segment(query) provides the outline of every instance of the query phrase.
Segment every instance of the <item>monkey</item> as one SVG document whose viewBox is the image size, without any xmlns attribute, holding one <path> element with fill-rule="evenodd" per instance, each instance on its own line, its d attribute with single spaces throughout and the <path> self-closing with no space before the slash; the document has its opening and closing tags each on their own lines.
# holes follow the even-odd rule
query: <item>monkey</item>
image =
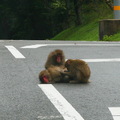
<svg viewBox="0 0 120 120">
<path fill-rule="evenodd" d="M 65 67 L 66 67 L 68 71 L 65 71 L 61 73 L 67 75 L 73 80 L 68 81 L 70 82 L 68 83 L 88 83 L 89 81 L 90 76 L 91 72 L 90 68 L 86 62 L 82 60 L 77 59 L 73 60 L 74 59 L 68 59 L 65 63 Z"/>
<path fill-rule="evenodd" d="M 45 64 L 45 68 L 46 70 L 41 71 L 39 75 L 39 78 L 42 83 L 56 83 L 60 82 L 58 83 L 62 82 L 67 83 L 69 81 L 69 77 L 70 76 L 66 75 L 60 73 L 67 70 L 64 65 L 65 63 L 65 59 L 64 52 L 62 50 L 58 49 L 57 49 L 51 52 L 50 53 L 48 56 L 47 60 Z"/>
<path fill-rule="evenodd" d="M 63 67 L 62 70 L 60 67 L 56 66 L 50 66 L 49 68 L 44 70 L 40 72 L 39 77 L 39 78 L 42 83 L 50 84 L 51 83 L 60 83 L 64 82 L 65 83 L 69 82 L 69 77 L 67 75 L 63 75 L 60 73 L 64 71 Z"/>
<path fill-rule="evenodd" d="M 64 52 L 62 50 L 58 49 L 57 49 L 53 51 L 48 55 L 48 56 L 47 60 L 45 64 L 45 68 L 48 69 L 51 65 L 56 66 L 61 66 L 59 67 L 64 68 L 65 60 Z"/>
<path fill-rule="evenodd" d="M 39 79 L 41 82 L 42 83 L 50 83 L 51 79 L 52 79 L 50 73 L 49 74 L 48 70 L 42 70 L 39 74 Z"/>
</svg>

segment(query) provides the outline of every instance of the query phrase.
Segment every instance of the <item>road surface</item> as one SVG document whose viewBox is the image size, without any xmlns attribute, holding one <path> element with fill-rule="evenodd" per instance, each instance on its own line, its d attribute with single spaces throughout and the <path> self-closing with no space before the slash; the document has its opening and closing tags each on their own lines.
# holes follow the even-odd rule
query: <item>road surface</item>
<svg viewBox="0 0 120 120">
<path fill-rule="evenodd" d="M 83 42 L 57 41 L 32 41 L 28 40 L 24 41 L 20 40 L 19 41 L 11 40 L 0 40 L 0 120 L 120 120 L 120 52 L 120 42 Z M 63 84 L 40 84 L 38 77 L 39 72 L 44 69 L 44 65 L 48 55 L 48 54 L 55 49 L 61 49 L 64 51 L 66 59 L 82 59 L 86 61 L 89 65 L 91 69 L 91 84 L 71 84 L 67 83 Z"/>
</svg>

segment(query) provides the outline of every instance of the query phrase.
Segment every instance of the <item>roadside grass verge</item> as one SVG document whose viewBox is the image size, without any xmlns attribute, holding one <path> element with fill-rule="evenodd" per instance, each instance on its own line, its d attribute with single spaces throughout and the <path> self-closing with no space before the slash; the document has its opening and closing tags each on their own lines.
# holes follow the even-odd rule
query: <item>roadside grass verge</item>
<svg viewBox="0 0 120 120">
<path fill-rule="evenodd" d="M 92 22 L 83 26 L 76 26 L 78 27 L 75 26 L 63 31 L 57 35 L 53 38 L 51 39 L 54 40 L 78 40 L 81 41 L 79 40 L 92 41 L 97 41 L 99 38 L 98 39 L 99 35 L 98 37 L 99 27 L 99 23 L 97 22 Z"/>
</svg>

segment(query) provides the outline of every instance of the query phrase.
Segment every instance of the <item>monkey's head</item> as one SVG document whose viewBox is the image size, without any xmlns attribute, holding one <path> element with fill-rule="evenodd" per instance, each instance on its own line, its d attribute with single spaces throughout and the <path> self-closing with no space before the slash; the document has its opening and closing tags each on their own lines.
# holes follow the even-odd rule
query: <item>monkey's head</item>
<svg viewBox="0 0 120 120">
<path fill-rule="evenodd" d="M 54 51 L 55 55 L 54 53 L 54 62 L 59 65 L 60 65 L 64 64 L 65 60 L 64 54 L 62 50 L 58 49 Z"/>
<path fill-rule="evenodd" d="M 65 66 L 68 70 L 69 72 L 70 68 L 70 67 L 73 62 L 73 60 L 72 59 L 68 59 L 65 63 Z"/>
<path fill-rule="evenodd" d="M 41 83 L 50 83 L 51 79 L 50 75 L 48 71 L 49 70 L 44 70 L 42 71 L 41 71 L 39 75 L 39 80 L 40 78 Z"/>
</svg>

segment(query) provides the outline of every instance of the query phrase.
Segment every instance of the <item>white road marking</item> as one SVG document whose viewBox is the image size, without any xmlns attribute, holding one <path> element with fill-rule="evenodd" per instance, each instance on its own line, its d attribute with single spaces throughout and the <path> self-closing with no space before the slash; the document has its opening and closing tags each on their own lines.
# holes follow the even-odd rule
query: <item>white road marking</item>
<svg viewBox="0 0 120 120">
<path fill-rule="evenodd" d="M 113 120 L 120 120 L 120 116 L 113 116 Z"/>
<path fill-rule="evenodd" d="M 47 46 L 112 46 L 110 47 L 115 46 L 120 46 L 120 44 L 82 44 L 74 43 L 72 44 L 47 44 Z"/>
<path fill-rule="evenodd" d="M 35 44 L 37 45 L 32 45 L 20 47 L 23 48 L 37 48 L 45 46 L 48 46 L 45 44 Z"/>
<path fill-rule="evenodd" d="M 37 119 L 44 120 L 55 120 L 59 118 L 62 118 L 62 116 L 38 116 Z"/>
<path fill-rule="evenodd" d="M 111 110 L 112 115 L 120 116 L 120 107 L 109 107 L 110 112 Z"/>
<path fill-rule="evenodd" d="M 107 59 L 103 58 L 105 59 L 80 59 L 83 60 L 86 62 L 120 62 L 120 58 L 113 58 Z M 67 58 L 66 61 L 68 60 Z"/>
<path fill-rule="evenodd" d="M 18 59 L 19 58 L 23 58 L 21 59 L 26 58 L 13 46 L 5 46 L 10 52 L 14 57 Z"/>
<path fill-rule="evenodd" d="M 120 107 L 109 107 L 109 109 L 112 115 L 114 120 L 120 120 Z"/>
<path fill-rule="evenodd" d="M 0 42 L 5 42 L 2 40 L 0 40 Z"/>
<path fill-rule="evenodd" d="M 113 58 L 107 59 L 103 58 L 105 59 L 81 59 L 87 62 L 120 62 L 120 58 Z"/>
<path fill-rule="evenodd" d="M 80 46 L 120 46 L 120 44 L 79 44 L 73 43 L 71 44 L 38 44 L 26 46 L 20 47 L 23 48 L 37 48 L 45 46 L 75 46 L 73 45 L 77 46 L 75 45 Z M 83 59 L 84 61 L 89 62 L 120 62 L 120 58 L 112 58 L 108 59 L 107 57 L 107 59 L 103 58 L 104 59 Z"/>
<path fill-rule="evenodd" d="M 39 86 L 49 99 L 55 107 L 60 113 L 63 117 L 64 119 L 65 120 L 84 120 L 81 115 L 77 112 L 67 100 L 57 91 L 53 85 L 49 84 L 40 84 L 37 86 Z"/>
<path fill-rule="evenodd" d="M 20 47 L 23 48 L 37 48 L 45 46 L 98 46 L 96 47 L 103 46 L 111 46 L 109 47 L 116 46 L 120 46 L 120 44 L 80 44 L 76 43 L 68 44 L 64 43 L 66 44 L 38 44 L 26 46 Z"/>
</svg>

